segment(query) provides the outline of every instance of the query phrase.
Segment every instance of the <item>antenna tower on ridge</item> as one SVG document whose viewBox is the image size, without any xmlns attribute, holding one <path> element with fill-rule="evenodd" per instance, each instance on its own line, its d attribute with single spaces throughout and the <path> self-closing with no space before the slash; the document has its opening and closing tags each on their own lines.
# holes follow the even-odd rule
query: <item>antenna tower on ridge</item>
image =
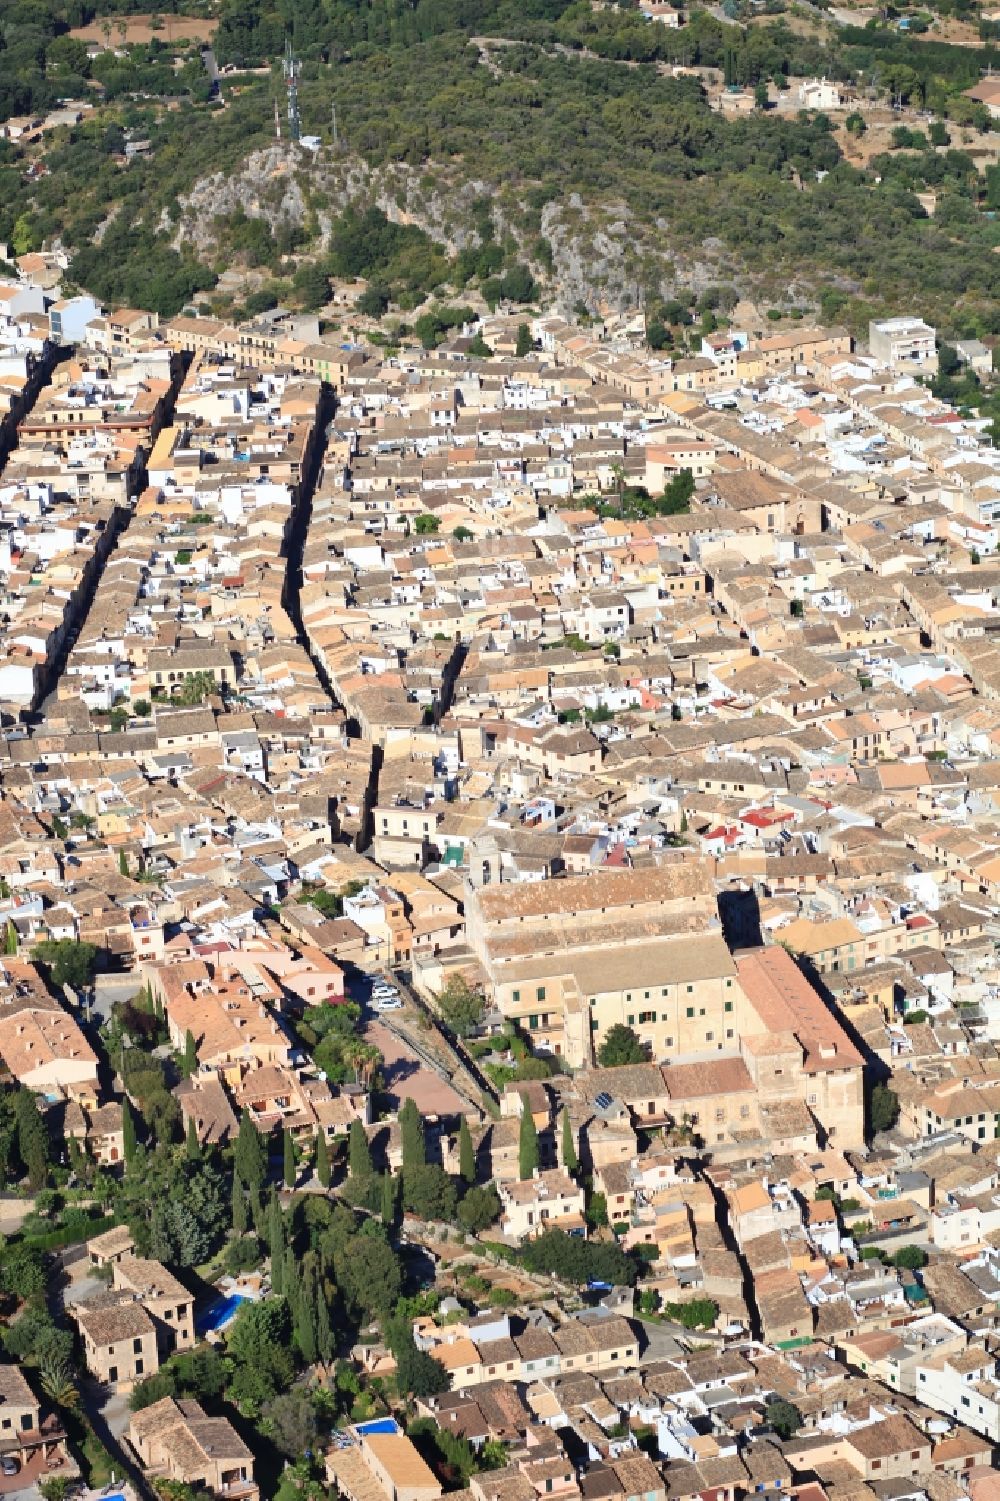
<svg viewBox="0 0 1000 1501">
<path fill-rule="evenodd" d="M 298 83 L 300 75 L 300 64 L 293 51 L 291 39 L 287 39 L 283 67 L 287 96 L 287 114 L 290 139 L 295 142 L 300 141 L 301 131 L 298 97 Z"/>
</svg>

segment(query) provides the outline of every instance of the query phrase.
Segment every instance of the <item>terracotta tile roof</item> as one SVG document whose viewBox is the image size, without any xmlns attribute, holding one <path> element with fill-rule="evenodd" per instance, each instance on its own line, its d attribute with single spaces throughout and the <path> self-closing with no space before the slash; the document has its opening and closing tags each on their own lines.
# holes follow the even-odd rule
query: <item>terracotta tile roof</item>
<svg viewBox="0 0 1000 1501">
<path fill-rule="evenodd" d="M 739 982 L 748 1000 L 768 1033 L 792 1033 L 803 1047 L 805 1072 L 810 1073 L 862 1066 L 862 1057 L 835 1018 L 786 952 L 779 946 L 756 949 L 737 961 Z"/>
</svg>

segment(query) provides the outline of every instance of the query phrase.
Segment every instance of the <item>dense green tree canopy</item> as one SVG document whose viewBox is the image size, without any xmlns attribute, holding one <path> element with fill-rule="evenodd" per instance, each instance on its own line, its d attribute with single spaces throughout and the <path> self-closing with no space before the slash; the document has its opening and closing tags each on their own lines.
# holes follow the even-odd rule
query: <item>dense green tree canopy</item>
<svg viewBox="0 0 1000 1501">
<path fill-rule="evenodd" d="M 647 1055 L 634 1031 L 623 1024 L 613 1024 L 598 1051 L 598 1060 L 602 1067 L 611 1067 L 647 1061 Z"/>
<path fill-rule="evenodd" d="M 1000 61 L 996 45 L 956 46 L 882 20 L 867 26 L 732 24 L 696 7 L 680 30 L 650 25 L 631 7 L 594 9 L 584 0 L 416 0 L 405 6 L 312 0 L 295 8 L 293 37 L 304 67 L 300 94 L 306 130 L 329 134 L 330 104 L 336 103 L 340 150 L 379 168 L 402 163 L 419 173 L 423 201 L 435 204 L 437 243 L 405 212 L 364 200 L 345 212 L 322 185 L 309 183 L 304 222 L 242 208 L 198 222 L 213 247 L 197 254 L 181 220 L 183 198 L 199 178 L 232 173 L 252 150 L 273 143 L 271 78 L 226 79 L 224 105 L 211 98 L 206 72 L 191 39 L 119 45 L 93 59 L 68 30 L 97 9 L 85 0 L 3 0 L 0 116 L 45 109 L 67 96 L 97 99 L 96 116 L 46 138 L 46 176 L 29 175 L 24 146 L 0 142 L 0 236 L 19 254 L 59 238 L 72 255 L 71 278 L 103 298 L 176 313 L 230 267 L 262 269 L 271 279 L 246 291 L 247 305 L 320 307 L 329 276 L 365 276 L 372 282 L 363 311 L 381 318 L 392 303 L 404 312 L 433 297 L 416 333 L 432 345 L 447 332 L 465 286 L 477 281 L 488 302 L 528 306 L 553 265 L 553 244 L 542 221 L 548 205 L 565 208 L 572 194 L 603 216 L 610 204 L 627 204 L 626 279 L 656 296 L 673 296 L 662 253 L 703 255 L 706 240 L 718 248 L 726 279 L 763 283 L 784 300 L 792 276 L 824 306 L 863 324 L 866 314 L 902 303 L 961 333 L 998 331 L 1000 224 L 979 212 L 977 162 L 957 136 L 966 125 L 991 125 L 987 110 L 962 93 Z M 658 63 L 717 68 L 733 85 L 774 92 L 802 74 L 877 85 L 884 100 L 939 116 L 908 134 L 906 148 L 881 154 L 862 170 L 844 161 L 826 117 L 770 108 L 732 119 L 710 108 L 698 78 L 660 76 Z M 292 19 L 287 5 L 271 0 L 222 0 L 215 50 L 221 63 L 276 66 Z M 469 37 L 504 38 L 485 64 Z M 915 194 L 930 185 L 940 194 L 930 219 Z M 670 319 L 651 320 L 658 347 L 669 347 Z M 139 0 L 102 0 L 101 11 L 134 10 Z M 138 137 L 150 148 L 125 162 L 124 152 Z M 329 242 L 320 243 L 320 217 L 333 221 Z M 164 109 L 167 97 L 183 99 L 184 109 Z"/>
</svg>

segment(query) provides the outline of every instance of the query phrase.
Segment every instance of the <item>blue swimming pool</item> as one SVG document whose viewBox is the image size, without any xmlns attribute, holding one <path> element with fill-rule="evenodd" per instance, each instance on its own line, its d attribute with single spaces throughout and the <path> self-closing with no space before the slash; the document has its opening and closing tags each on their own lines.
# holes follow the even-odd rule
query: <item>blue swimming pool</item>
<svg viewBox="0 0 1000 1501">
<path fill-rule="evenodd" d="M 240 1305 L 245 1299 L 240 1293 L 233 1293 L 217 1299 L 195 1318 L 197 1331 L 203 1333 L 218 1331 L 234 1318 Z M 119 1501 L 119 1498 L 108 1498 L 108 1501 Z"/>
<path fill-rule="evenodd" d="M 391 1418 L 381 1418 L 356 1425 L 356 1433 L 361 1434 L 397 1434 L 401 1431 L 395 1420 Z"/>
<path fill-rule="evenodd" d="M 116 1493 L 109 1496 L 105 1496 L 101 1498 L 101 1501 L 125 1501 L 124 1493 Z"/>
</svg>

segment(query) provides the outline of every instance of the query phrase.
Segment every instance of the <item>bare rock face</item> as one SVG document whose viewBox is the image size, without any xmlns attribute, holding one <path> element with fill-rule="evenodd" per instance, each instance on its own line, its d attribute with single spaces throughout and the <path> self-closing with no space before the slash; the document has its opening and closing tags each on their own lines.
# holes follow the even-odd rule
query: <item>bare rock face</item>
<svg viewBox="0 0 1000 1501">
<path fill-rule="evenodd" d="M 216 173 L 199 180 L 183 199 L 172 243 L 187 246 L 208 260 L 219 250 L 216 219 L 239 212 L 265 220 L 275 234 L 284 226 L 300 228 L 309 224 L 316 233 L 308 253 L 320 254 L 328 245 L 332 226 L 348 207 L 378 206 L 392 222 L 417 225 L 451 254 L 480 243 L 472 207 L 485 198 L 491 202 L 496 234 L 514 240 L 520 257 L 548 286 L 553 299 L 567 313 L 578 304 L 631 307 L 650 289 L 669 297 L 680 287 L 699 289 L 721 280 L 736 280 L 720 241 L 706 241 L 699 256 L 678 257 L 665 222 L 640 232 L 625 201 L 586 203 L 578 193 L 546 204 L 541 212 L 541 233 L 552 251 L 552 273 L 536 261 L 537 230 L 530 232 L 516 202 L 498 196 L 490 184 L 466 176 L 464 167 L 452 165 L 415 167 L 403 162 L 373 168 L 361 158 L 326 146 L 314 153 L 286 141 L 250 153 L 236 173 Z"/>
<path fill-rule="evenodd" d="M 332 222 L 350 206 L 378 205 L 393 222 L 416 224 L 452 252 L 477 242 L 469 210 L 473 200 L 488 192 L 487 185 L 442 172 L 435 174 L 400 163 L 373 170 L 360 156 L 339 155 L 327 146 L 314 154 L 288 142 L 276 142 L 270 147 L 250 153 L 236 173 L 216 173 L 199 180 L 181 200 L 181 215 L 175 241 L 195 246 L 199 251 L 209 251 L 215 242 L 213 220 L 242 210 L 248 217 L 264 219 L 274 232 L 284 225 L 303 227 L 311 211 L 315 211 L 324 248 Z"/>
<path fill-rule="evenodd" d="M 176 248 L 186 244 L 200 254 L 209 253 L 215 246 L 214 220 L 218 216 L 229 216 L 241 210 L 249 217 L 265 219 L 274 231 L 283 223 L 302 226 L 306 212 L 305 198 L 295 176 L 303 153 L 290 143 L 275 142 L 274 146 L 250 153 L 239 172 L 229 175 L 219 171 L 199 180 L 181 200 L 181 214 L 174 238 Z"/>
</svg>

